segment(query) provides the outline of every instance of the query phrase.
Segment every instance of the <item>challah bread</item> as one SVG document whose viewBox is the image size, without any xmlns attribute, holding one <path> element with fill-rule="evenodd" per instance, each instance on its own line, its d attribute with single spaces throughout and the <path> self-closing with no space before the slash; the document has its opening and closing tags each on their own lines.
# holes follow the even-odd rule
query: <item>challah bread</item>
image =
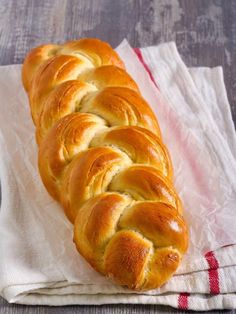
<svg viewBox="0 0 236 314">
<path fill-rule="evenodd" d="M 123 62 L 116 53 L 108 44 L 96 39 L 83 39 L 59 45 L 46 45 L 33 49 L 26 58 L 23 65 L 22 76 L 24 87 L 29 97 L 32 117 L 36 127 L 36 136 L 39 147 L 39 169 L 44 185 L 53 198 L 62 204 L 66 215 L 74 226 L 74 241 L 79 252 L 97 271 L 111 278 L 117 283 L 135 290 L 145 290 L 157 288 L 167 281 L 176 270 L 188 245 L 188 231 L 182 215 L 182 204 L 172 184 L 172 166 L 168 151 L 162 141 L 159 126 L 154 114 L 147 103 L 142 97 L 137 85 L 125 70 Z"/>
</svg>

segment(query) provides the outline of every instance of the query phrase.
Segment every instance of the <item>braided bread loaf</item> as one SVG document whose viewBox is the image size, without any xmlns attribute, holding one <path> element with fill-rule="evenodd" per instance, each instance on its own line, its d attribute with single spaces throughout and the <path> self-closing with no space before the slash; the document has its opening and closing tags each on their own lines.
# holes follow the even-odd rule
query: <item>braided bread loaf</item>
<svg viewBox="0 0 236 314">
<path fill-rule="evenodd" d="M 69 42 L 62 45 L 46 45 L 35 48 L 28 55 L 24 61 L 22 75 L 24 87 L 29 97 L 32 117 L 36 128 L 36 137 L 39 148 L 39 169 L 44 185 L 52 197 L 61 203 L 68 218 L 74 225 L 74 241 L 79 252 L 97 271 L 110 277 L 116 282 L 131 289 L 140 290 L 154 289 L 163 284 L 175 271 L 187 247 L 188 235 L 186 225 L 183 219 L 181 202 L 172 184 L 172 166 L 168 152 L 162 141 L 158 123 L 152 111 L 141 95 L 137 85 L 125 70 L 123 63 L 117 54 L 108 44 L 96 39 L 83 39 Z"/>
</svg>

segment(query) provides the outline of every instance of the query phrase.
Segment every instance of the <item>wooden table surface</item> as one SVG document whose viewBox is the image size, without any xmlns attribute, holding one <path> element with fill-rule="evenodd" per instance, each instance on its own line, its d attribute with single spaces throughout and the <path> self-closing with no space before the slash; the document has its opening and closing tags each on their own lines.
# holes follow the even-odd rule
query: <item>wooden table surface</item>
<svg viewBox="0 0 236 314">
<path fill-rule="evenodd" d="M 67 40 L 83 37 L 97 37 L 109 42 L 114 48 L 121 42 L 123 38 L 127 38 L 132 46 L 137 47 L 152 45 L 167 41 L 175 41 L 185 62 L 189 66 L 212 66 L 222 65 L 224 69 L 225 80 L 234 121 L 236 121 L 236 16 L 236 0 L 160 0 L 154 1 L 142 0 L 86 0 L 82 1 L 70 0 L 0 0 L 0 65 L 21 63 L 27 51 L 37 45 L 48 42 L 61 43 Z M 0 313 L 37 313 L 41 314 L 48 313 L 110 313 L 173 313 L 177 311 L 166 307 L 154 306 L 111 305 L 99 306 L 73 306 L 57 308 L 10 305 L 0 297 Z M 234 311 L 224 311 L 229 314 Z"/>
</svg>

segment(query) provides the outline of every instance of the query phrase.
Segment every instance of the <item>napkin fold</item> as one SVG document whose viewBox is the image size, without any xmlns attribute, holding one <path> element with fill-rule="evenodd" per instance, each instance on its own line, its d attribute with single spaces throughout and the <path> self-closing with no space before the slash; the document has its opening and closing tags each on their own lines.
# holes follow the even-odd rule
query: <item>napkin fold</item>
<svg viewBox="0 0 236 314">
<path fill-rule="evenodd" d="M 34 137 L 34 128 L 30 115 L 27 98 L 23 90 L 20 77 L 21 65 L 0 66 L 0 175 L 2 191 L 2 200 L 0 214 L 0 294 L 10 302 L 26 304 L 45 304 L 50 305 L 124 303 L 163 304 L 184 309 L 201 310 L 231 308 L 236 307 L 236 244 L 235 211 L 236 193 L 236 161 L 236 137 L 229 104 L 223 78 L 222 68 L 187 68 L 181 59 L 174 43 L 168 43 L 157 46 L 133 50 L 126 40 L 116 49 L 124 61 L 128 71 L 138 84 L 144 97 L 152 107 L 160 123 L 164 141 L 169 148 L 174 166 L 176 187 L 183 201 L 185 209 L 184 215 L 190 227 L 191 238 L 189 251 L 176 275 L 167 283 L 159 289 L 143 293 L 136 293 L 117 286 L 96 272 L 80 257 L 72 242 L 73 227 L 66 219 L 59 205 L 49 197 L 40 180 L 37 168 L 37 149 Z"/>
</svg>

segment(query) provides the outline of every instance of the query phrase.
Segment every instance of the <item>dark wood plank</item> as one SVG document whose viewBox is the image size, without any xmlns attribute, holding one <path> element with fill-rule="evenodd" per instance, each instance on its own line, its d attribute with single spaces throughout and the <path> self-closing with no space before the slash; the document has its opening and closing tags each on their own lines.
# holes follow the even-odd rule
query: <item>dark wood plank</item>
<svg viewBox="0 0 236 314">
<path fill-rule="evenodd" d="M 65 314 L 78 314 L 76 313 L 85 314 L 108 314 L 137 314 L 141 313 L 150 314 L 157 314 L 155 313 L 168 314 L 184 313 L 188 314 L 192 312 L 188 311 L 180 311 L 167 306 L 149 305 L 112 305 L 90 306 L 73 306 L 59 307 L 37 306 L 26 306 L 14 304 L 7 304 L 5 305 L 0 305 L 0 313 L 3 314 Z M 234 311 L 224 310 L 226 311 L 198 312 L 193 313 L 213 313 L 217 314 L 219 313 L 234 314 Z"/>
<path fill-rule="evenodd" d="M 173 40 L 175 41 L 184 60 L 188 66 L 213 66 L 222 65 L 224 69 L 225 79 L 234 119 L 236 123 L 236 0 L 159 0 L 155 1 L 145 0 L 118 0 L 79 0 L 0 0 L 0 65 L 16 63 L 21 63 L 27 51 L 37 45 L 48 42 L 56 42 L 61 43 L 67 40 L 82 37 L 98 37 L 111 43 L 114 48 L 126 37 L 133 46 L 142 46 L 155 45 L 162 42 Z M 85 313 L 96 313 L 100 312 L 117 313 L 152 313 L 156 312 L 165 313 L 172 313 L 177 312 L 167 307 L 151 306 L 126 306 L 122 305 L 114 306 L 108 305 L 99 307 L 91 306 L 80 307 L 76 306 L 56 308 L 10 305 L 0 298 L 0 313 L 74 313 L 78 312 Z"/>
</svg>

